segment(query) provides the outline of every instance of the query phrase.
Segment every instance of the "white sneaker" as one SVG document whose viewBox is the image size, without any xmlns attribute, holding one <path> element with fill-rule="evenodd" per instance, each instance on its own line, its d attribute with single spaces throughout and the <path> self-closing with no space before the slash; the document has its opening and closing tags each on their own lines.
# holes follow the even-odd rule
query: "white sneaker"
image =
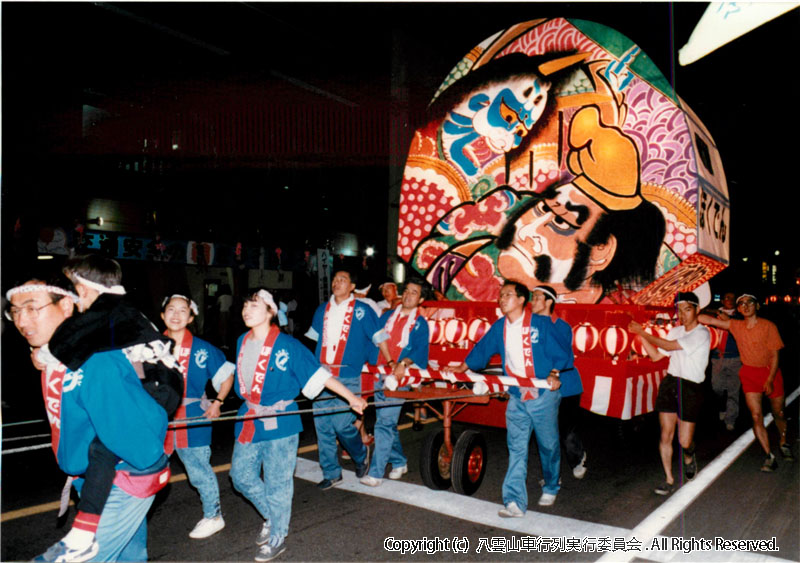
<svg viewBox="0 0 800 563">
<path fill-rule="evenodd" d="M 260 530 L 256 540 L 256 545 L 260 546 L 268 542 L 271 536 L 271 520 L 266 520 L 263 524 Z"/>
<path fill-rule="evenodd" d="M 404 475 L 408 472 L 407 464 L 399 467 L 393 468 L 388 475 L 389 479 L 396 480 L 400 479 Z"/>
<path fill-rule="evenodd" d="M 543 493 L 538 502 L 538 506 L 550 506 L 554 504 L 556 499 L 556 495 L 547 493 Z"/>
<path fill-rule="evenodd" d="M 524 512 L 520 509 L 516 503 L 512 501 L 498 511 L 498 516 L 506 518 L 520 518 L 524 517 Z"/>
<path fill-rule="evenodd" d="M 360 483 L 372 487 L 376 487 L 382 484 L 383 479 L 375 478 L 369 475 L 366 475 L 360 478 Z"/>
<path fill-rule="evenodd" d="M 586 452 L 584 452 L 583 456 L 579 464 L 573 468 L 573 474 L 576 479 L 581 479 L 586 475 L 587 469 L 585 466 L 585 462 L 587 458 Z"/>
<path fill-rule="evenodd" d="M 275 546 L 268 544 L 261 545 L 257 554 L 254 559 L 256 562 L 265 562 L 273 560 L 286 550 L 286 546 L 284 541 L 281 541 L 279 545 Z"/>
<path fill-rule="evenodd" d="M 207 538 L 221 530 L 225 527 L 225 522 L 221 515 L 219 515 L 213 518 L 204 518 L 199 521 L 189 535 L 190 538 L 197 539 Z"/>
</svg>

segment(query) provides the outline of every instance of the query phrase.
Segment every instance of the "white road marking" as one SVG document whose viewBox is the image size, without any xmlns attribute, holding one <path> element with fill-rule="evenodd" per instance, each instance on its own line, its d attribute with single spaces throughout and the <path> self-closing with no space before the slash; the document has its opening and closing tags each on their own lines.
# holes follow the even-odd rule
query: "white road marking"
<svg viewBox="0 0 800 563">
<path fill-rule="evenodd" d="M 698 473 L 694 480 L 682 486 L 668 499 L 630 531 L 628 537 L 635 537 L 645 545 L 650 545 L 653 538 L 659 534 L 676 518 L 726 470 L 755 440 L 752 430 L 748 430 Z M 617 551 L 607 553 L 598 560 L 604 562 L 609 561 L 626 563 L 635 558 L 641 558 L 641 554 Z M 726 552 L 725 560 L 734 561 L 749 561 L 753 559 L 738 559 L 739 556 L 746 556 L 748 552 Z M 786 406 L 800 396 L 800 386 L 786 398 Z M 773 419 L 772 413 L 764 416 L 765 427 L 772 423 Z M 705 556 L 712 552 L 694 552 Z M 759 553 L 758 558 L 771 557 Z M 652 559 L 659 561 L 668 561 L 665 559 Z M 775 557 L 769 560 L 780 560 Z M 750 556 L 756 555 L 749 552 Z"/>
<path fill-rule="evenodd" d="M 523 518 L 502 518 L 496 514 L 502 505 L 447 491 L 435 491 L 421 485 L 387 479 L 378 487 L 370 487 L 360 484 L 353 471 L 343 470 L 343 482 L 338 488 L 349 491 L 414 506 L 455 518 L 529 535 L 544 536 L 563 536 L 563 530 L 570 530 L 570 535 L 578 537 L 625 537 L 631 530 L 572 519 L 529 510 Z M 299 457 L 295 477 L 316 483 L 323 479 L 319 463 Z"/>
</svg>

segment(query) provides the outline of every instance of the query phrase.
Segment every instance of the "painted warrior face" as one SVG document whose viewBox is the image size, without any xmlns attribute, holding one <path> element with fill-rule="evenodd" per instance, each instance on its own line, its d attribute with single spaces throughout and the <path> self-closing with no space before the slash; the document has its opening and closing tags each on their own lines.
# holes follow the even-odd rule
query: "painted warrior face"
<svg viewBox="0 0 800 563">
<path fill-rule="evenodd" d="M 505 278 L 519 281 L 531 288 L 544 283 L 551 285 L 560 294 L 579 289 L 602 264 L 596 266 L 592 264 L 590 247 L 585 241 L 599 218 L 606 211 L 572 184 L 566 184 L 558 188 L 553 197 L 540 199 L 518 218 L 513 226 L 514 232 L 510 246 L 502 251 L 498 260 L 498 269 Z M 612 259 L 607 256 L 606 263 Z"/>
<path fill-rule="evenodd" d="M 524 138 L 545 111 L 550 84 L 534 74 L 513 76 L 502 83 L 490 84 L 474 91 L 452 109 L 443 125 L 443 140 L 450 159 L 468 175 L 474 175 L 487 163 L 519 146 Z"/>
<path fill-rule="evenodd" d="M 546 105 L 549 84 L 541 81 L 539 77 L 532 75 L 512 79 L 502 85 L 492 86 L 487 90 L 471 97 L 468 102 L 471 109 L 477 109 L 473 117 L 473 127 L 478 134 L 484 137 L 489 145 L 497 152 L 506 152 L 517 147 L 536 121 L 541 117 Z"/>
</svg>

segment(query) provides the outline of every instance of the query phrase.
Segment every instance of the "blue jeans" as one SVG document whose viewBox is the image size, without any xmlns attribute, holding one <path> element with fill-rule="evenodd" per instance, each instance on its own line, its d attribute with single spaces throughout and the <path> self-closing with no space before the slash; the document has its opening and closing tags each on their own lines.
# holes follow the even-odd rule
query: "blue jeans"
<svg viewBox="0 0 800 563">
<path fill-rule="evenodd" d="M 211 449 L 210 445 L 175 449 L 178 455 L 184 465 L 190 484 L 196 488 L 201 498 L 204 518 L 213 518 L 221 514 L 220 505 L 220 496 L 217 478 L 210 464 Z"/>
<path fill-rule="evenodd" d="M 376 389 L 381 389 L 375 393 L 375 402 L 387 402 L 398 406 L 376 406 L 376 420 L 374 429 L 375 447 L 372 463 L 368 474 L 375 478 L 383 478 L 387 464 L 391 464 L 393 469 L 405 466 L 408 460 L 404 455 L 397 426 L 402 409 L 403 399 L 387 399 L 382 390 L 383 386 L 381 382 L 376 384 Z M 411 387 L 405 387 L 398 390 L 409 390 Z"/>
<path fill-rule="evenodd" d="M 328 399 L 319 400 L 314 403 L 314 422 L 317 436 L 319 460 L 324 479 L 336 479 L 340 477 L 342 469 L 339 463 L 338 457 L 337 438 L 350 455 L 354 462 L 360 464 L 365 461 L 367 450 L 362 441 L 359 432 L 353 424 L 356 418 L 348 403 L 336 397 Z M 360 379 L 358 383 L 358 388 L 345 380 L 340 381 L 355 393 L 360 393 Z M 341 411 L 332 414 L 324 413 L 316 414 L 323 409 L 341 409 Z"/>
<path fill-rule="evenodd" d="M 560 471 L 560 452 L 558 418 L 558 409 L 560 401 L 560 392 L 540 389 L 538 399 L 524 401 L 512 396 L 509 400 L 506 411 L 507 443 L 509 454 L 509 466 L 502 486 L 503 504 L 515 502 L 523 512 L 527 509 L 528 499 L 526 483 L 530 434 L 534 431 L 537 441 L 545 484 L 542 491 L 551 494 L 557 494 L 560 488 L 558 482 Z"/>
<path fill-rule="evenodd" d="M 104 507 L 97 532 L 96 537 L 99 544 L 99 551 L 93 561 L 147 561 L 147 528 L 146 515 L 154 500 L 155 495 L 144 498 L 138 498 L 131 495 L 114 485 Z"/>
<path fill-rule="evenodd" d="M 272 535 L 284 537 L 288 534 L 293 494 L 294 478 L 299 440 L 299 433 L 283 438 L 245 444 L 235 441 L 230 473 L 234 487 L 252 503 L 264 519 L 271 522 Z M 260 476 L 263 468 L 263 478 Z"/>
</svg>

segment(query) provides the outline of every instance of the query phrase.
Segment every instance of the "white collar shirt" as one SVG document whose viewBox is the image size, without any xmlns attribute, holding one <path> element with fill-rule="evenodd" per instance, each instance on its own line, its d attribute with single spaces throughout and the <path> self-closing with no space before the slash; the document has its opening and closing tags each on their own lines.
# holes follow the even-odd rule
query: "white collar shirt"
<svg viewBox="0 0 800 563">
<path fill-rule="evenodd" d="M 348 298 L 337 304 L 333 295 L 330 299 L 330 306 L 327 312 L 326 321 L 323 328 L 324 332 L 324 341 L 329 344 L 325 351 L 325 363 L 330 364 L 334 364 L 336 352 L 344 322 L 345 314 L 354 296 L 351 294 Z"/>
<path fill-rule="evenodd" d="M 526 377 L 522 339 L 522 332 L 524 315 L 521 315 L 516 321 L 511 322 L 506 318 L 505 325 L 505 360 L 508 371 L 519 377 Z"/>
</svg>

